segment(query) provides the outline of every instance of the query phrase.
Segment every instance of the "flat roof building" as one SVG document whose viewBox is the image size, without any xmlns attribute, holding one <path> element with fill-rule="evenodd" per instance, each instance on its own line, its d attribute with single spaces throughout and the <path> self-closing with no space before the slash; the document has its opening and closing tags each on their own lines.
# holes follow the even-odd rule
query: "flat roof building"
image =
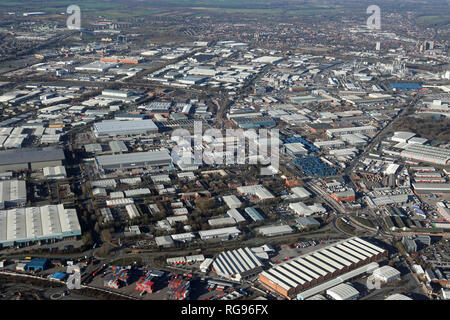
<svg viewBox="0 0 450 320">
<path fill-rule="evenodd" d="M 81 229 L 75 209 L 66 209 L 62 203 L 58 205 L 50 205 L 39 207 L 20 208 L 0 211 L 0 245 L 5 246 L 12 246 L 18 244 L 28 244 L 38 241 L 49 241 L 82 235 L 81 234 Z"/>
<path fill-rule="evenodd" d="M 113 120 L 105 120 L 101 122 L 94 123 L 93 128 L 94 134 L 96 138 L 105 137 L 125 136 L 130 135 L 144 135 L 150 133 L 154 133 L 158 132 L 158 128 L 155 124 L 150 118 L 145 120 L 127 120 L 123 121 Z"/>
<path fill-rule="evenodd" d="M 128 148 L 127 147 L 123 141 L 111 141 L 110 140 L 109 145 L 110 148 L 113 153 L 121 153 L 128 152 Z"/>
<path fill-rule="evenodd" d="M 264 236 L 274 236 L 286 234 L 291 233 L 294 231 L 289 225 L 282 225 L 278 226 L 274 226 L 260 227 L 258 231 Z"/>
<path fill-rule="evenodd" d="M 246 214 L 255 222 L 261 221 L 265 219 L 264 218 L 262 214 L 255 208 L 251 207 L 246 207 L 245 210 Z"/>
<path fill-rule="evenodd" d="M 361 133 L 375 132 L 378 129 L 375 127 L 370 125 L 368 126 L 352 127 L 346 128 L 342 128 L 330 129 L 326 130 L 326 134 L 330 137 L 334 137 L 341 136 L 346 134 Z"/>
<path fill-rule="evenodd" d="M 229 227 L 225 228 L 222 228 L 209 230 L 199 231 L 198 233 L 202 240 L 217 239 L 223 239 L 227 240 L 230 238 L 237 237 L 241 232 L 238 228 L 234 227 Z"/>
<path fill-rule="evenodd" d="M 442 148 L 436 147 L 427 146 L 418 144 L 406 144 L 400 154 L 400 156 L 409 160 L 415 160 L 420 162 L 424 162 L 442 165 L 447 165 L 450 160 L 450 150 Z"/>
<path fill-rule="evenodd" d="M 242 204 L 242 202 L 234 195 L 228 195 L 223 197 L 223 200 L 230 209 L 234 209 L 239 208 Z"/>
<path fill-rule="evenodd" d="M 208 224 L 213 227 L 218 226 L 232 225 L 236 224 L 236 220 L 234 218 L 230 217 L 219 217 L 217 218 L 213 218 L 208 220 Z"/>
<path fill-rule="evenodd" d="M 48 147 L 46 148 L 26 148 L 18 150 L 12 150 L 0 151 L 0 172 L 22 170 L 35 170 L 50 166 L 57 166 L 62 165 L 62 161 L 66 159 L 63 150 L 58 147 Z"/>
<path fill-rule="evenodd" d="M 174 243 L 173 239 L 169 236 L 158 236 L 160 237 L 155 237 L 155 241 L 157 245 L 157 246 L 164 247 L 169 247 L 173 245 Z"/>
<path fill-rule="evenodd" d="M 301 187 L 295 187 L 290 190 L 295 194 L 293 195 L 295 195 L 301 199 L 306 199 L 310 197 L 311 197 L 311 193 L 306 190 L 305 188 Z"/>
<path fill-rule="evenodd" d="M 232 218 L 238 223 L 246 221 L 246 220 L 242 215 L 237 209 L 231 209 L 227 211 L 227 215 L 231 218 Z"/>
<path fill-rule="evenodd" d="M 242 186 L 237 188 L 237 191 L 241 194 L 246 195 L 250 195 L 255 196 L 261 200 L 273 199 L 274 195 L 262 185 L 251 185 L 247 186 Z"/>
<path fill-rule="evenodd" d="M 412 186 L 414 190 L 418 193 L 423 194 L 434 194 L 432 193 L 441 194 L 450 194 L 450 183 L 412 183 Z"/>
<path fill-rule="evenodd" d="M 7 180 L 5 181 L 0 181 L 0 209 L 4 209 L 8 207 L 12 207 L 25 205 L 27 200 L 26 186 L 26 182 L 21 180 Z"/>
<path fill-rule="evenodd" d="M 112 155 L 96 156 L 95 159 L 97 166 L 100 170 L 110 170 L 140 168 L 154 167 L 167 166 L 172 163 L 172 159 L 169 154 L 167 150 L 162 151 L 158 151 L 142 152 L 122 154 Z"/>
<path fill-rule="evenodd" d="M 64 166 L 57 166 L 55 167 L 47 167 L 43 168 L 43 172 L 45 180 L 46 179 L 63 179 L 67 177 L 67 175 L 66 170 Z"/>
</svg>

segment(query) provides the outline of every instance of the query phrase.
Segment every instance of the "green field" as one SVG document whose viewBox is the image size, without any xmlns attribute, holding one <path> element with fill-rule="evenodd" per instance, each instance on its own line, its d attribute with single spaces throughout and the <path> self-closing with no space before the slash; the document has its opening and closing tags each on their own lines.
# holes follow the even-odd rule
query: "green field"
<svg viewBox="0 0 450 320">
<path fill-rule="evenodd" d="M 427 26 L 434 25 L 443 25 L 444 28 L 448 28 L 450 24 L 450 15 L 423 15 L 425 16 L 420 16 L 416 19 L 417 23 L 423 25 Z"/>
<path fill-rule="evenodd" d="M 21 2 L 15 1 L 0 1 L 0 11 L 14 11 L 14 10 L 22 12 L 23 11 L 43 11 L 49 13 L 58 13 L 65 12 L 68 6 L 74 4 L 78 5 L 81 9 L 90 10 L 99 10 L 112 9 L 124 8 L 124 5 L 119 3 L 113 2 L 103 2 L 91 0 L 79 0 L 75 1 L 71 0 L 61 0 L 57 1 L 53 0 L 42 2 L 44 1 L 32 1 L 26 0 Z"/>
<path fill-rule="evenodd" d="M 335 12 L 336 9 L 318 4 L 308 3 L 301 3 L 273 0 L 249 0 L 245 1 L 239 0 L 170 0 L 124 1 L 114 0 L 106 1 L 84 0 L 72 1 L 74 0 L 63 0 L 37 1 L 26 0 L 22 1 L 0 1 L 0 11 L 43 11 L 49 13 L 59 13 L 64 12 L 69 5 L 75 4 L 79 6 L 81 10 L 92 14 L 115 17 L 124 17 L 150 15 L 155 14 L 168 9 L 186 9 L 206 11 L 229 14 L 235 14 L 239 13 L 248 14 L 281 14 L 296 15 L 313 14 L 331 12 Z"/>
</svg>

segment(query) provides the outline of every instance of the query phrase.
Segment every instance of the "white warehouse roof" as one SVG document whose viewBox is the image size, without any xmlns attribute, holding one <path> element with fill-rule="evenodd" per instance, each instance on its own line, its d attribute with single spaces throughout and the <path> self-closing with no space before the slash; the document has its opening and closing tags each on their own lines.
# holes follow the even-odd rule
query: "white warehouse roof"
<svg viewBox="0 0 450 320">
<path fill-rule="evenodd" d="M 391 295 L 386 298 L 385 300 L 414 300 L 402 294 L 400 294 L 396 293 L 396 294 Z"/>
<path fill-rule="evenodd" d="M 0 211 L 0 244 L 11 244 L 15 242 L 25 242 L 52 239 L 59 239 L 70 236 L 81 235 L 81 229 L 75 209 L 65 209 L 63 204 L 57 205 L 50 205 L 39 207 L 34 207 L 22 208 Z"/>
<path fill-rule="evenodd" d="M 9 180 L 5 181 L 0 181 L 0 209 L 4 208 L 9 205 L 14 206 L 18 205 L 25 204 L 27 200 L 26 185 L 25 181 L 19 180 Z"/>
<path fill-rule="evenodd" d="M 222 252 L 213 262 L 213 267 L 217 274 L 222 277 L 235 279 L 239 281 L 241 277 L 253 272 L 257 269 L 261 269 L 262 264 L 257 256 L 247 247 L 234 250 Z"/>
<path fill-rule="evenodd" d="M 385 281 L 386 280 L 392 279 L 400 277 L 400 272 L 391 266 L 386 265 L 376 269 L 373 273 L 373 274 L 375 277 Z"/>
<path fill-rule="evenodd" d="M 240 207 L 242 203 L 235 195 L 229 195 L 223 197 L 223 200 L 230 209 L 234 209 Z"/>
<path fill-rule="evenodd" d="M 273 194 L 263 186 L 261 185 L 252 185 L 248 186 L 242 186 L 237 188 L 238 192 L 242 194 L 258 196 L 257 197 L 262 200 L 270 199 L 274 198 Z"/>
<path fill-rule="evenodd" d="M 337 286 L 327 290 L 326 293 L 330 296 L 335 300 L 349 300 L 354 299 L 359 296 L 359 292 L 353 287 L 347 284 L 343 283 Z"/>
<path fill-rule="evenodd" d="M 150 131 L 155 133 L 158 129 L 157 127 L 151 119 L 145 120 L 129 120 L 125 121 L 109 120 L 101 121 L 103 122 L 94 123 L 93 127 L 94 131 L 96 137 L 107 135 L 111 136 L 132 134 L 145 133 Z"/>
<path fill-rule="evenodd" d="M 223 228 L 208 230 L 198 231 L 199 234 L 202 239 L 206 238 L 217 237 L 222 237 L 236 234 L 240 234 L 241 232 L 238 228 L 234 227 L 226 227 L 228 228 Z"/>
<path fill-rule="evenodd" d="M 306 188 L 300 187 L 295 187 L 290 190 L 294 193 L 294 194 L 301 198 L 309 198 L 311 195 L 312 194 L 305 189 Z"/>
<path fill-rule="evenodd" d="M 271 226 L 263 227 L 259 228 L 259 232 L 264 236 L 268 236 L 275 235 L 290 233 L 294 231 L 289 225 L 281 225 L 279 226 Z"/>
<path fill-rule="evenodd" d="M 283 262 L 261 273 L 260 281 L 264 284 L 278 291 L 277 287 L 281 288 L 290 294 L 304 288 L 308 288 L 313 284 L 313 280 L 323 281 L 331 274 L 342 274 L 346 268 L 355 269 L 358 264 L 364 261 L 368 263 L 387 251 L 374 245 L 358 237 L 353 237 L 332 244 L 328 246 L 297 257 L 285 262 Z M 316 294 L 321 291 L 313 293 Z M 287 293 L 279 292 L 283 294 Z"/>
</svg>

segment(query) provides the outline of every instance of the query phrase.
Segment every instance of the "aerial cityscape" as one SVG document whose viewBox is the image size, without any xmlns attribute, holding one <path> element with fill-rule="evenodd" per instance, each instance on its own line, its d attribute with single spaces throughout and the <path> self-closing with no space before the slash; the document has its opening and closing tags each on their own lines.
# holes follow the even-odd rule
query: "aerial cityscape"
<svg viewBox="0 0 450 320">
<path fill-rule="evenodd" d="M 450 300 L 450 0 L 406 1 L 382 0 L 141 0 L 0 1 L 0 300 L 202 300 L 254 301 L 244 309 L 224 309 L 225 314 L 266 314 L 265 302 L 283 300 Z M 181 314 L 210 314 L 223 310 L 196 309 L 190 305 Z"/>
</svg>

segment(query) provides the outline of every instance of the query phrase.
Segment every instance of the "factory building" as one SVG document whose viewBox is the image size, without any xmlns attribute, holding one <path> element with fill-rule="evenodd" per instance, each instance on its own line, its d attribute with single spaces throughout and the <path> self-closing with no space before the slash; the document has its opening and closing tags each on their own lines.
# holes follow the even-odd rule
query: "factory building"
<svg viewBox="0 0 450 320">
<path fill-rule="evenodd" d="M 417 244 L 412 238 L 404 236 L 402 239 L 402 242 L 405 248 L 409 253 L 416 252 L 417 250 Z"/>
<path fill-rule="evenodd" d="M 442 148 L 421 145 L 419 144 L 408 144 L 403 146 L 403 150 L 399 153 L 401 157 L 409 160 L 413 160 L 441 165 L 447 165 L 450 160 L 450 150 Z"/>
<path fill-rule="evenodd" d="M 81 66 L 75 67 L 76 72 L 77 71 L 94 72 L 105 72 L 110 69 L 116 67 L 120 64 L 107 62 L 98 61 L 94 61 L 94 62 Z"/>
<path fill-rule="evenodd" d="M 360 238 L 356 237 L 352 237 L 332 244 L 323 248 L 300 256 L 279 264 L 263 272 L 259 276 L 259 281 L 264 287 L 285 297 L 290 298 L 296 294 L 308 288 L 313 287 L 325 281 L 338 276 L 387 256 L 387 251 Z"/>
<path fill-rule="evenodd" d="M 391 266 L 386 265 L 381 267 L 374 270 L 373 275 L 375 278 L 385 283 L 388 283 L 396 280 L 400 280 L 401 276 L 400 272 Z"/>
<path fill-rule="evenodd" d="M 172 246 L 174 243 L 173 239 L 169 236 L 158 236 L 160 237 L 155 237 L 155 241 L 157 245 L 157 246 L 166 248 Z"/>
<path fill-rule="evenodd" d="M 295 143 L 289 143 L 284 145 L 285 148 L 287 153 L 295 157 L 300 157 L 308 154 L 308 150 L 306 149 L 302 143 L 297 142 Z"/>
<path fill-rule="evenodd" d="M 402 294 L 395 293 L 397 294 L 393 294 L 387 297 L 385 300 L 414 300 L 410 298 Z"/>
<path fill-rule="evenodd" d="M 328 296 L 334 300 L 356 300 L 359 296 L 359 292 L 352 286 L 348 284 L 344 283 L 342 283 L 337 286 L 327 290 L 326 292 L 327 296 Z"/>
<path fill-rule="evenodd" d="M 22 206 L 25 205 L 27 200 L 26 185 L 25 181 L 17 180 L 8 180 L 4 181 L 0 181 L 0 211 L 8 207 Z"/>
<path fill-rule="evenodd" d="M 238 223 L 246 221 L 246 220 L 242 215 L 237 209 L 231 209 L 227 211 L 227 215 L 231 218 L 233 218 L 236 223 Z"/>
<path fill-rule="evenodd" d="M 158 132 L 158 128 L 155 124 L 150 118 L 145 120 L 131 120 L 127 121 L 111 120 L 105 120 L 101 122 L 94 123 L 93 128 L 94 134 L 96 138 L 107 137 L 123 136 L 132 135 L 145 135 L 149 133 L 154 133 Z"/>
<path fill-rule="evenodd" d="M 217 218 L 213 218 L 208 220 L 208 224 L 213 227 L 219 226 L 232 225 L 236 224 L 236 222 L 234 218 L 230 217 L 219 217 Z"/>
<path fill-rule="evenodd" d="M 263 227 L 259 228 L 258 232 L 264 236 L 269 236 L 267 237 L 282 235 L 286 234 L 291 233 L 294 231 L 289 225 L 280 225 L 278 226 L 271 226 Z"/>
<path fill-rule="evenodd" d="M 249 186 L 242 186 L 237 188 L 237 191 L 242 195 L 248 195 L 256 197 L 260 200 L 265 200 L 272 199 L 274 198 L 273 194 L 264 187 L 265 186 L 259 185 L 251 185 Z"/>
<path fill-rule="evenodd" d="M 365 133 L 375 132 L 378 129 L 375 127 L 370 125 L 368 126 L 354 127 L 330 129 L 326 130 L 326 134 L 330 137 L 334 137 L 341 136 L 346 134 Z"/>
<path fill-rule="evenodd" d="M 202 240 L 217 239 L 222 239 L 227 240 L 231 237 L 232 238 L 237 237 L 241 232 L 238 228 L 234 227 L 228 227 L 226 228 L 222 228 L 209 230 L 199 231 L 198 233 Z"/>
<path fill-rule="evenodd" d="M 239 208 L 242 204 L 242 202 L 234 195 L 223 196 L 223 200 L 227 206 L 231 209 L 235 209 Z"/>
<path fill-rule="evenodd" d="M 0 151 L 0 172 L 23 170 L 36 170 L 51 166 L 60 166 L 65 158 L 63 150 L 58 147 L 49 147 L 47 148 L 28 148 L 17 150 L 12 150 Z"/>
<path fill-rule="evenodd" d="M 130 219 L 134 219 L 135 218 L 140 217 L 140 214 L 135 204 L 128 204 L 130 205 L 126 205 L 125 208 Z"/>
<path fill-rule="evenodd" d="M 96 156 L 95 159 L 96 164 L 99 170 L 117 170 L 137 168 L 158 167 L 167 166 L 172 163 L 172 159 L 169 154 L 165 149 L 164 151 L 158 151 L 142 152 L 123 154 L 112 155 Z"/>
<path fill-rule="evenodd" d="M 291 203 L 289 204 L 289 208 L 294 211 L 297 215 L 302 216 L 308 216 L 317 213 L 326 213 L 326 209 L 321 205 L 323 204 L 318 203 L 308 206 L 301 202 L 296 202 L 298 203 Z"/>
<path fill-rule="evenodd" d="M 302 187 L 295 187 L 290 190 L 299 198 L 302 199 L 307 199 L 311 197 L 311 193 L 304 188 Z"/>
<path fill-rule="evenodd" d="M 415 192 L 419 194 L 450 194 L 450 183 L 412 183 L 412 186 Z"/>
<path fill-rule="evenodd" d="M 58 205 L 50 205 L 39 207 L 18 208 L 14 209 L 0 211 L 0 245 L 4 247 L 11 246 L 19 244 L 26 245 L 39 241 L 49 242 L 66 238 L 76 237 L 81 235 L 81 229 L 75 209 L 66 209 L 62 203 Z"/>
<path fill-rule="evenodd" d="M 237 249 L 236 250 L 226 251 L 219 254 L 212 264 L 212 266 L 217 275 L 234 281 L 240 281 L 249 278 L 262 271 L 262 264 L 258 257 L 247 247 L 243 248 Z"/>
<path fill-rule="evenodd" d="M 244 211 L 254 222 L 263 221 L 264 219 L 263 215 L 255 208 L 251 207 L 246 207 Z"/>
<path fill-rule="evenodd" d="M 409 139 L 413 138 L 416 134 L 410 132 L 398 131 L 396 132 L 394 132 L 394 134 L 391 138 L 391 140 L 397 142 L 401 143 L 405 143 L 408 142 Z"/>
<path fill-rule="evenodd" d="M 57 166 L 55 167 L 47 167 L 43 168 L 43 170 L 44 178 L 49 180 L 54 179 L 65 179 L 67 176 L 66 170 L 64 166 Z"/>
<path fill-rule="evenodd" d="M 119 153 L 128 152 L 128 148 L 127 147 L 123 141 L 110 141 L 109 144 L 109 146 L 112 152 L 115 153 Z"/>
<path fill-rule="evenodd" d="M 344 141 L 340 140 L 330 140 L 326 141 L 318 141 L 314 143 L 315 146 L 320 149 L 328 149 L 344 147 L 345 145 Z"/>
</svg>

